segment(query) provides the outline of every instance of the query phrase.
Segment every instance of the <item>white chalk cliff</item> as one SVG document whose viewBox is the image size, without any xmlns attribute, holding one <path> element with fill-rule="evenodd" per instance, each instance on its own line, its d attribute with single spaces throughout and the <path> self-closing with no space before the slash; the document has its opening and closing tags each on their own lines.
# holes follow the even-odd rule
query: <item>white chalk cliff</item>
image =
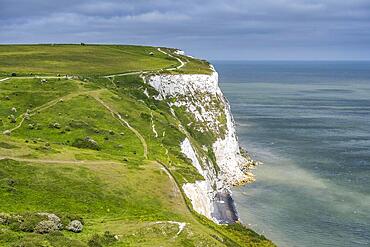
<svg viewBox="0 0 370 247">
<path fill-rule="evenodd" d="M 168 100 L 169 104 L 172 109 L 180 108 L 185 110 L 192 117 L 193 121 L 186 123 L 182 123 L 181 127 L 187 136 L 180 145 L 182 153 L 191 161 L 193 165 L 205 179 L 192 183 L 183 184 L 183 190 L 190 200 L 195 211 L 218 223 L 223 223 L 222 217 L 216 212 L 218 207 L 223 203 L 221 195 L 227 194 L 231 194 L 230 187 L 247 183 L 253 181 L 253 175 L 249 172 L 249 168 L 254 165 L 254 161 L 247 155 L 242 153 L 239 145 L 234 124 L 229 105 L 218 85 L 218 75 L 215 70 L 211 75 L 199 74 L 160 74 L 148 76 L 145 81 L 158 91 L 158 95 L 154 96 L 158 100 Z M 210 134 L 212 143 L 199 143 L 197 139 L 185 130 L 184 125 L 188 128 L 192 128 L 200 133 Z M 212 148 L 214 156 L 210 157 L 208 150 Z M 193 144 L 197 141 L 197 145 Z"/>
</svg>

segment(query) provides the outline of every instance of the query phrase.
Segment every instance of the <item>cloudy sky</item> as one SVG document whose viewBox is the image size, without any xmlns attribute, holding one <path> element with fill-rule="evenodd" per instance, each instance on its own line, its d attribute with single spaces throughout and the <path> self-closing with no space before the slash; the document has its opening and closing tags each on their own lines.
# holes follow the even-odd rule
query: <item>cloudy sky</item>
<svg viewBox="0 0 370 247">
<path fill-rule="evenodd" d="M 370 60 L 370 0 L 180 0 L 13 0 L 0 0 L 0 43 L 75 43 L 82 42 L 156 45 L 182 48 L 190 54 L 209 59 L 228 59 L 257 60 L 276 59 L 281 60 L 292 59 L 305 60 L 326 59 L 330 60 L 341 59 L 362 59 Z"/>
</svg>

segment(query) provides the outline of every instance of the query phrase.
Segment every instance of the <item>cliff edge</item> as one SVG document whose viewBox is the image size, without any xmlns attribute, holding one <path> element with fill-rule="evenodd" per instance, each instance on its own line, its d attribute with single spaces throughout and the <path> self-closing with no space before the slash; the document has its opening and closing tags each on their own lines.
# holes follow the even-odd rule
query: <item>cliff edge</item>
<svg viewBox="0 0 370 247">
<path fill-rule="evenodd" d="M 166 100 L 174 117 L 179 119 L 179 127 L 186 137 L 180 144 L 182 154 L 190 161 L 204 179 L 193 182 L 185 183 L 182 187 L 186 195 L 191 201 L 194 210 L 217 223 L 233 223 L 239 219 L 231 194 L 231 187 L 245 184 L 254 181 L 254 176 L 250 172 L 250 168 L 256 164 L 250 157 L 239 145 L 234 123 L 229 104 L 218 85 L 218 74 L 213 67 L 211 75 L 201 74 L 158 74 L 145 77 L 147 83 L 157 90 L 158 95 L 154 96 L 156 100 Z"/>
</svg>

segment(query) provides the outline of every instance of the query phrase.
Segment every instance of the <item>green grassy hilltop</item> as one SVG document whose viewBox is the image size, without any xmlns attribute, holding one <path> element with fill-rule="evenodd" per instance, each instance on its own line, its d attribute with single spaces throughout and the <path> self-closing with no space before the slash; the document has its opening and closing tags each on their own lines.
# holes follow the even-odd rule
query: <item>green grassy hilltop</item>
<svg viewBox="0 0 370 247">
<path fill-rule="evenodd" d="M 54 75 L 58 74 L 81 75 L 87 76 L 116 74 L 128 72 L 141 71 L 156 71 L 161 69 L 172 68 L 178 66 L 178 61 L 172 57 L 160 51 L 154 47 L 133 46 L 111 45 L 90 45 L 86 46 L 76 45 L 0 45 L 0 75 L 6 75 L 10 72 L 16 72 L 20 75 L 28 75 L 32 73 L 35 75 Z M 179 73 L 210 73 L 209 67 L 207 62 L 187 57 L 183 58 L 190 62 L 182 70 L 176 71 Z M 167 49 L 163 48 L 163 51 L 174 52 L 174 49 Z"/>
<path fill-rule="evenodd" d="M 156 93 L 141 77 L 141 72 L 152 73 L 212 73 L 207 62 L 175 54 L 175 49 L 149 47 L 110 45 L 0 45 L 0 246 L 231 246 L 274 246 L 270 241 L 239 224 L 219 226 L 195 213 L 181 190 L 181 185 L 186 182 L 193 182 L 201 177 L 196 170 L 181 153 L 179 144 L 185 137 L 178 127 L 179 119 L 174 117 L 165 101 L 157 101 L 145 95 Z M 72 221 L 79 221 L 83 226 L 82 232 L 75 232 L 68 229 Z M 54 221 L 44 213 L 55 214 L 60 220 L 59 228 L 50 230 Z"/>
</svg>

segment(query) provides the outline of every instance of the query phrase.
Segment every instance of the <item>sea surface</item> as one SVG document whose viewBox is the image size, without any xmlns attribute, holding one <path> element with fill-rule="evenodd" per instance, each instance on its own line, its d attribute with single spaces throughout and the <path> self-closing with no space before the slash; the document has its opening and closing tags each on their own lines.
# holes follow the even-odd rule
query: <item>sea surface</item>
<svg viewBox="0 0 370 247">
<path fill-rule="evenodd" d="M 352 246 L 370 246 L 370 62 L 235 62 L 213 61 L 220 77 L 220 86 L 230 102 L 232 111 L 237 125 L 239 140 L 254 158 L 265 163 L 254 170 L 257 182 L 234 190 L 234 197 L 242 221 L 256 231 L 263 234 L 280 246 L 318 247 L 325 246 L 345 247 Z"/>
</svg>

